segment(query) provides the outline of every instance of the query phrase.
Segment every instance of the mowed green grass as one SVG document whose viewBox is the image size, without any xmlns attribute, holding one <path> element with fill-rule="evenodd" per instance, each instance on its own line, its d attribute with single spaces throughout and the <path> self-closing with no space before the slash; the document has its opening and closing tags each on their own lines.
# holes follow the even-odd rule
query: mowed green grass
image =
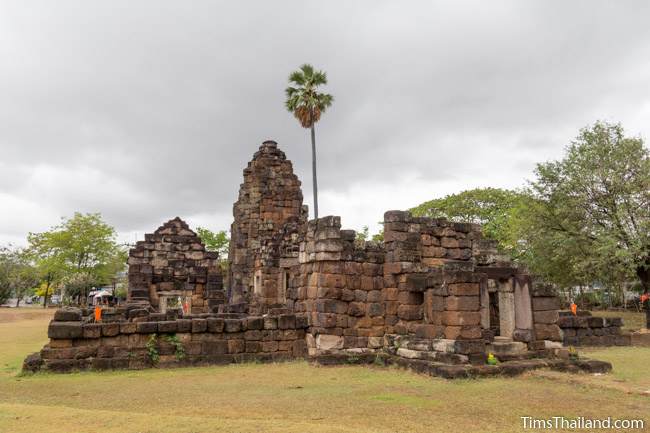
<svg viewBox="0 0 650 433">
<path fill-rule="evenodd" d="M 647 425 L 650 399 L 623 389 L 611 389 L 608 384 L 615 376 L 583 376 L 588 382 L 575 382 L 576 376 L 561 374 L 553 377 L 531 374 L 517 378 L 446 381 L 395 369 L 352 366 L 315 367 L 301 361 L 275 364 L 248 364 L 201 368 L 90 373 L 19 375 L 20 362 L 27 353 L 38 350 L 46 341 L 47 317 L 3 319 L 4 309 L 0 312 L 0 432 L 120 432 L 430 432 L 522 432 L 521 416 L 548 417 L 561 415 L 568 416 L 633 418 L 646 417 Z M 616 352 L 617 370 L 633 379 L 647 377 L 647 369 L 650 364 L 650 349 L 635 349 L 629 352 Z M 624 363 L 629 356 L 639 359 L 628 365 Z"/>
</svg>

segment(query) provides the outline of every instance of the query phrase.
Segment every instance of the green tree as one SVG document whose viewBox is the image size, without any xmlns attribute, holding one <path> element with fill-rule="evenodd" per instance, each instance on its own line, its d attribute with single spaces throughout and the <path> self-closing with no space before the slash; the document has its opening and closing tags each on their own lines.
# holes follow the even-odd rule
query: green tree
<svg viewBox="0 0 650 433">
<path fill-rule="evenodd" d="M 292 112 L 299 121 L 302 127 L 311 129 L 312 161 L 312 169 L 314 204 L 314 217 L 318 219 L 318 196 L 316 162 L 315 124 L 319 121 L 321 116 L 332 103 L 334 99 L 332 95 L 318 92 L 318 87 L 327 84 L 327 80 L 326 73 L 322 71 L 316 71 L 310 64 L 304 64 L 298 70 L 291 73 L 289 77 L 290 86 L 285 89 L 286 97 L 285 105 L 288 111 Z"/>
<path fill-rule="evenodd" d="M 541 228 L 544 233 L 553 233 L 559 244 L 570 248 L 577 253 L 576 265 L 581 271 L 604 282 L 612 275 L 637 277 L 646 293 L 650 290 L 650 154 L 639 137 L 626 137 L 621 125 L 597 121 L 593 126 L 582 129 L 576 139 L 567 147 L 565 157 L 561 160 L 538 164 L 536 171 L 536 178 L 531 184 L 531 193 L 539 205 L 533 208 L 532 226 Z"/>
<path fill-rule="evenodd" d="M 26 295 L 34 292 L 39 282 L 38 273 L 25 250 L 20 248 L 3 248 L 0 252 L 0 296 L 3 303 L 11 296 L 16 297 L 16 307 L 19 307 L 22 300 Z"/>
<path fill-rule="evenodd" d="M 219 253 L 220 258 L 227 258 L 230 238 L 225 230 L 214 232 L 206 228 L 199 227 L 195 230 L 208 251 L 213 251 Z"/>
<path fill-rule="evenodd" d="M 356 239 L 354 239 L 358 242 L 364 242 L 368 239 L 369 235 L 369 227 L 367 226 L 363 226 L 362 230 L 357 232 L 356 233 Z"/>
<path fill-rule="evenodd" d="M 116 272 L 125 268 L 126 251 L 116 243 L 116 234 L 114 229 L 103 221 L 100 214 L 86 214 L 76 213 L 72 218 L 63 218 L 62 222 L 47 232 L 39 233 L 32 233 L 28 234 L 29 250 L 38 268 L 41 272 L 41 278 L 46 282 L 44 307 L 46 306 L 50 290 L 55 284 L 61 282 L 72 274 L 79 273 L 85 273 L 92 276 L 98 285 L 110 283 Z"/>
<path fill-rule="evenodd" d="M 39 282 L 39 275 L 38 271 L 31 261 L 27 252 L 23 249 L 18 249 L 12 252 L 14 265 L 10 275 L 9 281 L 13 296 L 16 298 L 16 307 L 19 307 L 22 299 L 27 295 L 34 292 Z"/>
<path fill-rule="evenodd" d="M 78 303 L 82 302 L 82 297 L 89 293 L 92 288 L 98 285 L 96 277 L 87 272 L 81 271 L 66 275 L 62 280 L 62 284 L 66 299 L 72 299 L 76 298 Z"/>
<path fill-rule="evenodd" d="M 4 304 L 11 296 L 12 292 L 10 281 L 10 277 L 13 264 L 11 258 L 11 252 L 9 248 L 5 247 L 0 247 L 0 304 Z"/>
<path fill-rule="evenodd" d="M 483 233 L 487 237 L 498 241 L 501 248 L 516 257 L 518 253 L 516 239 L 513 238 L 512 225 L 513 214 L 518 206 L 525 206 L 530 199 L 524 193 L 512 190 L 493 188 L 479 188 L 461 192 L 425 202 L 409 210 L 416 216 L 425 216 L 437 218 L 446 218 L 452 221 L 481 224 Z"/>
</svg>

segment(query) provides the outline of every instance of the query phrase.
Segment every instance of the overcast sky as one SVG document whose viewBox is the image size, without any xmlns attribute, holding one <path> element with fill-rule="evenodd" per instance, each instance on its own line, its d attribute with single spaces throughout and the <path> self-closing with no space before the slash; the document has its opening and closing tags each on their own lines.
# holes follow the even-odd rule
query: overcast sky
<svg viewBox="0 0 650 433">
<path fill-rule="evenodd" d="M 622 122 L 629 135 L 650 137 L 650 1 L 442 1 L 273 1 L 186 2 L 112 1 L 0 1 L 0 244 L 23 243 L 28 231 L 43 231 L 76 211 L 99 212 L 117 229 L 122 240 L 132 241 L 174 216 L 215 230 L 229 228 L 243 168 L 264 139 L 275 139 L 286 153 L 303 183 L 304 201 L 312 207 L 309 135 L 283 107 L 288 73 L 306 61 L 326 71 L 335 103 L 317 125 L 320 213 L 340 215 L 346 228 L 376 227 L 386 209 L 406 209 L 429 199 L 475 187 L 519 187 L 532 176 L 535 163 L 561 157 L 564 147 L 582 127 L 599 119 Z"/>
</svg>

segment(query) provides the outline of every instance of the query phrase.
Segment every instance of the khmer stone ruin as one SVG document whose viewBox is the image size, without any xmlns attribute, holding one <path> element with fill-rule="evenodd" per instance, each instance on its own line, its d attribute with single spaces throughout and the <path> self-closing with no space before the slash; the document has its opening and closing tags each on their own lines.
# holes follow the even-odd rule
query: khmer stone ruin
<svg viewBox="0 0 650 433">
<path fill-rule="evenodd" d="M 415 217 L 405 211 L 386 211 L 383 220 L 384 240 L 379 243 L 356 240 L 355 231 L 342 229 L 340 217 L 329 216 L 309 221 L 299 181 L 290 162 L 274 141 L 265 141 L 243 172 L 244 180 L 233 208 L 228 273 L 224 276 L 216 253 L 206 251 L 198 236 L 179 218 L 172 219 L 137 243 L 129 255 L 129 287 L 127 304 L 103 312 L 101 323 L 94 320 L 91 310 L 70 308 L 57 311 L 48 331 L 50 342 L 40 352 L 25 359 L 25 370 L 59 371 L 199 365 L 251 361 L 275 361 L 304 358 L 323 364 L 354 362 L 394 364 L 445 377 L 519 373 L 528 369 L 546 367 L 572 371 L 607 371 L 612 366 L 601 361 L 571 358 L 562 341 L 573 341 L 557 323 L 573 326 L 582 319 L 559 319 L 559 300 L 549 286 L 539 283 L 497 251 L 495 243 L 483 237 L 479 226 L 433 218 Z M 615 345 L 621 328 L 615 322 L 607 332 Z M 488 352 L 501 360 L 499 365 L 485 365 Z M 152 349 L 160 356 L 153 360 Z"/>
</svg>

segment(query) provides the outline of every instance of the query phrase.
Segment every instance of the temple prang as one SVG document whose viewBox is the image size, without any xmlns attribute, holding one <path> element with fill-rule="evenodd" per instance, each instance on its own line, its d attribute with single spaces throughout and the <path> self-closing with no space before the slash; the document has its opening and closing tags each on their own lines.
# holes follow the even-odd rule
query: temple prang
<svg viewBox="0 0 650 433">
<path fill-rule="evenodd" d="M 89 309 L 70 308 L 58 310 L 48 329 L 50 344 L 25 360 L 25 370 L 67 371 L 81 369 L 140 368 L 153 366 L 149 348 L 160 336 L 174 335 L 186 356 L 180 358 L 163 342 L 156 343 L 161 352 L 155 366 L 199 365 L 253 360 L 268 361 L 303 358 L 322 363 L 377 362 L 399 365 L 445 378 L 515 373 L 545 367 L 574 371 L 607 372 L 612 365 L 596 360 L 572 359 L 562 342 L 579 342 L 577 335 L 586 333 L 583 324 L 607 330 L 606 344 L 629 344 L 629 336 L 621 335 L 619 322 L 596 323 L 596 318 L 573 318 L 559 314 L 560 302 L 551 287 L 537 281 L 499 252 L 494 241 L 484 238 L 479 225 L 411 215 L 408 211 L 393 210 L 384 213 L 382 242 L 358 241 L 354 230 L 343 230 L 339 216 L 328 216 L 309 221 L 298 177 L 294 174 L 292 164 L 274 141 L 264 141 L 244 170 L 237 200 L 233 206 L 228 273 L 224 280 L 217 253 L 207 251 L 198 236 L 179 218 L 173 218 L 137 243 L 129 254 L 129 283 L 127 304 L 105 310 L 99 323 Z M 500 365 L 485 365 L 489 353 L 499 358 Z"/>
</svg>

